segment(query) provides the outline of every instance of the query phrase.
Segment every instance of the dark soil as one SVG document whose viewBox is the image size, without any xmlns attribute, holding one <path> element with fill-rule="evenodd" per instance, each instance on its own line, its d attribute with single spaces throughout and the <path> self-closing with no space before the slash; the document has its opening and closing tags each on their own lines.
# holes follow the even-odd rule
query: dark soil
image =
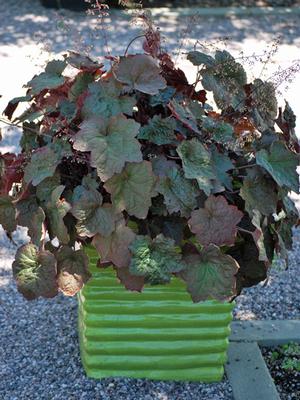
<svg viewBox="0 0 300 400">
<path fill-rule="evenodd" d="M 252 7 L 268 6 L 277 7 L 285 7 L 300 6 L 300 0 L 132 0 L 135 4 L 142 3 L 144 7 L 239 7 L 237 6 Z M 62 7 L 77 10 L 82 10 L 87 7 L 87 6 L 84 0 L 41 0 L 42 4 L 47 7 L 53 7 L 57 8 Z M 117 0 L 107 0 L 103 1 L 111 7 L 118 7 L 119 1 Z"/>
<path fill-rule="evenodd" d="M 300 371 L 294 370 L 289 370 L 282 368 L 282 365 L 286 356 L 284 354 L 281 347 L 275 348 L 263 348 L 262 352 L 271 375 L 275 383 L 280 396 L 281 400 L 300 400 Z M 299 354 L 288 357 L 290 358 L 300 360 L 300 354 Z M 274 361 L 274 352 L 278 352 L 278 358 Z"/>
</svg>

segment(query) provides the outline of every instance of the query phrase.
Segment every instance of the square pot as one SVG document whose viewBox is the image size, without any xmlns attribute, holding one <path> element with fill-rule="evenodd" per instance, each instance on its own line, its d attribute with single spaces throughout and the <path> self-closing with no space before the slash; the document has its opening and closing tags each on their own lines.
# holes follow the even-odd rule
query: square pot
<svg viewBox="0 0 300 400">
<path fill-rule="evenodd" d="M 94 378 L 121 377 L 144 378 L 162 380 L 195 381 L 210 382 L 222 380 L 224 371 L 223 366 L 225 362 L 234 304 L 211 301 L 193 304 L 183 282 L 175 278 L 168 285 L 148 286 L 140 293 L 127 291 L 118 281 L 112 271 L 96 268 L 98 255 L 94 249 L 88 248 L 92 277 L 79 294 L 79 333 L 81 357 L 84 368 L 88 376 Z"/>
</svg>

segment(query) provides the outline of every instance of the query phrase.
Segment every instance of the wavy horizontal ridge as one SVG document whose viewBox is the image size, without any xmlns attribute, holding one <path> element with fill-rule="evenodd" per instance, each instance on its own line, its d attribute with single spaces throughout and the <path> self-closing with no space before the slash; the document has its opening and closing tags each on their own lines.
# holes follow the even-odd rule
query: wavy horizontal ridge
<svg viewBox="0 0 300 400">
<path fill-rule="evenodd" d="M 171 379 L 176 380 L 212 382 L 222 379 L 223 367 L 226 357 L 233 304 L 210 301 L 193 304 L 182 281 L 174 278 L 169 285 L 148 287 L 141 293 L 127 291 L 119 284 L 112 271 L 96 269 L 96 263 L 98 257 L 93 249 L 89 248 L 88 253 L 90 259 L 92 278 L 79 294 L 79 335 L 82 361 L 88 376 L 98 378 L 122 376 L 127 377 L 167 380 Z"/>
</svg>

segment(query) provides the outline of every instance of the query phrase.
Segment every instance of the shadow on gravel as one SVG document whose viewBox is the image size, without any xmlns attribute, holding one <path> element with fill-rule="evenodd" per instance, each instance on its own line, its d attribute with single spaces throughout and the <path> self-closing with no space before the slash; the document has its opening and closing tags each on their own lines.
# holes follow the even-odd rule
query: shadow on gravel
<svg viewBox="0 0 300 400">
<path fill-rule="evenodd" d="M 6 1 L 0 3 L 0 45 L 21 45 L 35 43 L 40 43 L 56 52 L 64 51 L 69 48 L 73 48 L 79 45 L 83 47 L 93 45 L 97 54 L 103 54 L 104 42 L 92 32 L 97 23 L 96 19 L 91 17 L 87 18 L 84 12 L 75 12 L 63 9 L 59 10 L 43 8 L 38 0 L 17 0 L 8 6 Z M 233 41 L 239 42 L 250 36 L 254 37 L 258 40 L 271 41 L 282 34 L 281 44 L 292 44 L 300 37 L 299 28 L 300 16 L 268 16 L 240 18 L 229 16 L 225 18 L 214 18 L 202 17 L 198 13 L 191 17 L 177 16 L 164 16 L 163 10 L 159 18 L 163 33 L 167 35 L 169 48 L 178 46 L 178 41 L 187 30 L 191 38 L 205 40 L 211 40 L 215 38 L 226 37 Z M 117 53 L 124 50 L 123 36 L 128 34 L 128 16 L 117 10 L 111 10 L 111 19 L 107 24 L 107 34 L 113 46 L 113 50 Z M 136 28 L 132 27 L 130 34 L 134 37 Z"/>
</svg>

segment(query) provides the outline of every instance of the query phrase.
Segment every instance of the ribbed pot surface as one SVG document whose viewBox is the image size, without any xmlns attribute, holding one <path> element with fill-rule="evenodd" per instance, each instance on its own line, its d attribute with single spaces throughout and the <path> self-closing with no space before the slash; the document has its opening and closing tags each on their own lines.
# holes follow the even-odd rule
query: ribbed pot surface
<svg viewBox="0 0 300 400">
<path fill-rule="evenodd" d="M 222 380 L 223 374 L 223 366 L 226 360 L 226 354 L 234 304 L 210 301 L 194 304 L 181 281 L 175 278 L 170 285 L 146 287 L 142 293 L 126 291 L 110 270 L 101 270 L 96 267 L 98 256 L 94 249 L 88 248 L 87 252 L 90 258 L 90 267 L 93 277 L 85 286 L 79 295 L 79 337 L 82 363 L 88 376 L 95 378 L 116 377 L 116 376 L 165 380 L 213 382 Z"/>
</svg>

